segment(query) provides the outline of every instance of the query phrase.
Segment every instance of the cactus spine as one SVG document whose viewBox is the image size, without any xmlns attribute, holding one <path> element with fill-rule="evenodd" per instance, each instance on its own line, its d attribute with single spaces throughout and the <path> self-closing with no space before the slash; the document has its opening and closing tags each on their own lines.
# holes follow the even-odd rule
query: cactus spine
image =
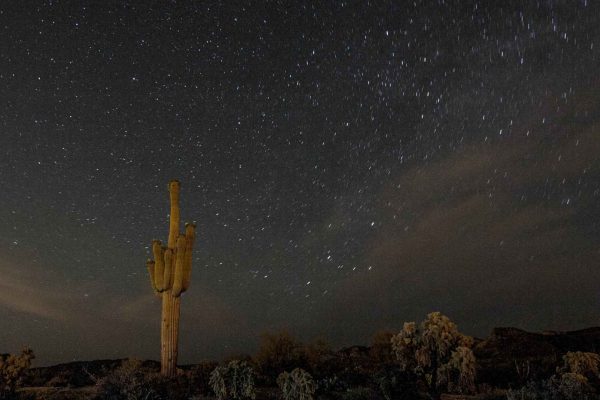
<svg viewBox="0 0 600 400">
<path fill-rule="evenodd" d="M 152 241 L 152 251 L 154 260 L 148 260 L 146 264 L 150 277 L 152 289 L 162 300 L 161 337 L 161 373 L 166 376 L 174 376 L 176 372 L 178 349 L 178 338 L 180 307 L 180 295 L 188 289 L 191 275 L 192 251 L 195 238 L 195 224 L 185 224 L 185 234 L 179 234 L 180 219 L 179 198 L 180 183 L 175 180 L 170 182 L 168 186 L 170 198 L 170 213 L 169 234 L 167 247 L 163 247 L 161 242 L 157 240 Z"/>
</svg>

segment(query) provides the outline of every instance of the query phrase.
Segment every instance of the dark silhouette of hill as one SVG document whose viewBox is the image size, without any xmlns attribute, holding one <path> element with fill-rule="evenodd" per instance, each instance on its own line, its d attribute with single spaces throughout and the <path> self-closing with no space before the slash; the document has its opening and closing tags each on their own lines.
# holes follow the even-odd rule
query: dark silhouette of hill
<svg viewBox="0 0 600 400">
<path fill-rule="evenodd" d="M 52 386 L 67 387 L 81 387 L 95 384 L 94 379 L 104 376 L 107 372 L 115 369 L 121 365 L 124 360 L 120 359 L 113 360 L 107 359 L 105 360 L 78 361 L 43 367 L 31 368 L 25 382 L 25 386 L 34 387 Z M 143 361 L 143 366 L 149 369 L 160 371 L 160 363 L 152 360 Z"/>
<path fill-rule="evenodd" d="M 474 351 L 479 365 L 478 380 L 499 387 L 506 387 L 526 380 L 547 378 L 554 373 L 557 365 L 561 363 L 561 356 L 570 351 L 581 351 L 598 353 L 600 349 L 600 327 L 593 327 L 580 330 L 563 332 L 549 331 L 534 333 L 515 328 L 505 327 L 507 328 L 495 328 L 487 339 L 479 341 L 476 345 Z"/>
<path fill-rule="evenodd" d="M 569 351 L 600 352 L 600 326 L 580 330 L 563 332 L 549 331 L 534 333 L 511 327 L 494 328 L 488 339 L 477 339 L 474 350 L 479 366 L 477 382 L 503 388 L 519 386 L 528 380 L 547 378 L 553 374 L 563 355 Z M 45 367 L 32 368 L 24 386 L 36 387 L 45 386 L 80 387 L 94 384 L 94 377 L 100 377 L 119 366 L 123 360 L 95 360 L 73 362 Z M 371 357 L 370 347 L 356 345 L 338 350 L 333 361 L 342 365 L 353 364 L 365 371 L 375 370 L 382 367 Z M 143 367 L 158 372 L 160 368 L 158 361 L 143 361 Z M 180 367 L 185 370 L 194 366 L 189 365 Z"/>
</svg>

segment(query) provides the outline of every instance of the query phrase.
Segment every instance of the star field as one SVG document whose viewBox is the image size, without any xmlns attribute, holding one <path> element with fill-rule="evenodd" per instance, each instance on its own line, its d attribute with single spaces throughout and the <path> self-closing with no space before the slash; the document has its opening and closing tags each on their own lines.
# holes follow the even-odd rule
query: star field
<svg viewBox="0 0 600 400">
<path fill-rule="evenodd" d="M 152 238 L 166 239 L 168 227 L 167 181 L 178 178 L 182 183 L 182 219 L 198 223 L 197 245 L 190 288 L 182 302 L 181 362 L 254 351 L 260 332 L 286 328 L 305 341 L 320 335 L 336 346 L 365 343 L 377 329 L 394 328 L 436 309 L 448 314 L 466 332 L 484 337 L 493 326 L 511 325 L 529 329 L 574 329 L 598 324 L 600 241 L 600 80 L 600 8 L 592 1 L 438 1 L 242 2 L 170 3 L 41 1 L 0 5 L 0 184 L 0 317 L 6 324 L 0 333 L 0 353 L 29 344 L 43 364 L 79 359 L 158 356 L 160 305 L 150 289 L 145 264 Z"/>
</svg>

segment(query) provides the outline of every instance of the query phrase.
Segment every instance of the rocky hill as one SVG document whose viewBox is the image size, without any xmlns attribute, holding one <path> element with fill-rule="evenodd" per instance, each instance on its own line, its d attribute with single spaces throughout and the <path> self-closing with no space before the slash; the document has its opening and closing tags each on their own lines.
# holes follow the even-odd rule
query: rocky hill
<svg viewBox="0 0 600 400">
<path fill-rule="evenodd" d="M 533 333 L 515 328 L 495 328 L 487 339 L 478 342 L 474 351 L 480 367 L 479 380 L 488 383 L 493 386 L 504 387 L 511 385 L 519 384 L 532 379 L 544 379 L 553 374 L 557 365 L 561 363 L 561 357 L 568 351 L 600 352 L 600 326 L 581 330 L 565 332 L 548 331 L 540 333 Z"/>
</svg>

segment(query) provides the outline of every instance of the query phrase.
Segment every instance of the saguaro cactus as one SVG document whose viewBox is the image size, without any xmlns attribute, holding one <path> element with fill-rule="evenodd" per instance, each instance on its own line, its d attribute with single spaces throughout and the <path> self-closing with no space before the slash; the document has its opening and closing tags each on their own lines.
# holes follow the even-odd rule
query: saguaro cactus
<svg viewBox="0 0 600 400">
<path fill-rule="evenodd" d="M 152 245 L 153 260 L 148 260 L 147 265 L 153 290 L 162 300 L 161 337 L 161 373 L 166 376 L 173 376 L 176 372 L 178 349 L 178 338 L 181 294 L 187 290 L 190 284 L 192 257 L 192 252 L 195 236 L 195 225 L 185 223 L 185 234 L 179 234 L 180 221 L 179 198 L 180 183 L 175 180 L 169 182 L 168 188 L 170 196 L 170 218 L 168 244 L 165 248 L 159 240 L 153 240 Z"/>
</svg>

